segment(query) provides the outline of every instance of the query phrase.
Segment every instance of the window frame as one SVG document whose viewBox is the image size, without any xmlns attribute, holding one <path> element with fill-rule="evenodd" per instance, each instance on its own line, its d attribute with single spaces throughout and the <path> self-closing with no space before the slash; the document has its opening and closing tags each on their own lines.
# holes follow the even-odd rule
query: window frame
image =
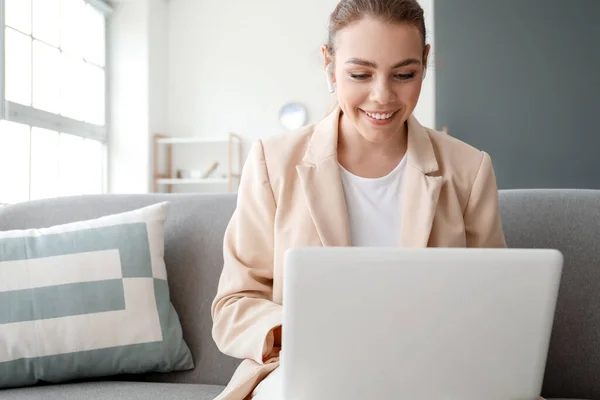
<svg viewBox="0 0 600 400">
<path fill-rule="evenodd" d="M 6 76 L 5 71 L 5 0 L 0 0 L 0 24 L 1 28 L 0 37 L 0 119 L 55 131 L 67 133 L 77 136 L 98 141 L 106 145 L 108 144 L 108 85 L 109 81 L 108 60 L 108 42 L 105 40 L 105 64 L 103 68 L 105 76 L 104 90 L 105 94 L 105 125 L 97 125 L 37 109 L 32 106 L 27 106 L 6 100 L 5 83 Z M 85 3 L 95 8 L 105 16 L 105 38 L 108 39 L 108 17 L 112 14 L 113 10 L 111 6 L 102 0 L 84 0 Z"/>
<path fill-rule="evenodd" d="M 97 125 L 41 110 L 35 108 L 6 100 L 6 62 L 5 45 L 6 41 L 5 32 L 6 28 L 5 13 L 6 0 L 0 0 L 0 119 L 30 126 L 74 135 L 86 139 L 90 139 L 101 143 L 104 148 L 103 167 L 102 192 L 106 193 L 108 187 L 107 154 L 108 150 L 109 102 L 109 84 L 110 80 L 109 61 L 109 18 L 114 12 L 113 7 L 104 0 L 82 0 L 87 4 L 93 7 L 105 16 L 105 61 L 103 69 L 104 73 L 104 92 L 105 96 L 104 125 Z"/>
</svg>

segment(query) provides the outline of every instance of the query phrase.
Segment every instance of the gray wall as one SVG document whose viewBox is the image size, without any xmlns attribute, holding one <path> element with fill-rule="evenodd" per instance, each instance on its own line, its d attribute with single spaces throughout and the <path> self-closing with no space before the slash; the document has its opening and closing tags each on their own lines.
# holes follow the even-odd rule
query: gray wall
<svg viewBox="0 0 600 400">
<path fill-rule="evenodd" d="M 436 117 L 438 126 L 448 125 L 451 134 L 491 154 L 500 188 L 600 188 L 600 0 L 436 0 L 435 8 L 436 56 Z"/>
</svg>

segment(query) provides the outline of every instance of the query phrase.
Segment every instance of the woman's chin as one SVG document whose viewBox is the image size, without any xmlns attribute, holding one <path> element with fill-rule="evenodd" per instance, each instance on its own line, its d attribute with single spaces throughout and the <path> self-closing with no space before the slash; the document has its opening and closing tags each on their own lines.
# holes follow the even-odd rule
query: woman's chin
<svg viewBox="0 0 600 400">
<path fill-rule="evenodd" d="M 365 132 L 361 131 L 361 135 L 363 139 L 373 144 L 385 144 L 393 141 L 396 136 L 396 133 L 387 134 L 379 132 Z"/>
<path fill-rule="evenodd" d="M 397 139 L 399 132 L 400 134 L 401 129 L 396 129 L 391 126 L 387 127 L 384 129 L 365 126 L 361 126 L 359 131 L 362 137 L 367 141 L 374 144 L 383 144 L 391 142 Z"/>
</svg>

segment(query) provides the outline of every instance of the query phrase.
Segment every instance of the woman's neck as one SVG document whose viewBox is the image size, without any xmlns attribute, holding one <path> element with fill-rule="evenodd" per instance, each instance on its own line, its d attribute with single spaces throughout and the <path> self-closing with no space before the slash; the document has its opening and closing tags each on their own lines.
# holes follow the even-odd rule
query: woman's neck
<svg viewBox="0 0 600 400">
<path fill-rule="evenodd" d="M 341 165 L 353 174 L 367 178 L 378 178 L 386 175 L 394 169 L 400 162 L 405 155 L 407 150 L 407 128 L 405 123 L 401 132 L 393 136 L 390 140 L 380 143 L 374 143 L 367 140 L 360 134 L 344 114 L 342 112 L 338 128 L 338 160 Z"/>
</svg>

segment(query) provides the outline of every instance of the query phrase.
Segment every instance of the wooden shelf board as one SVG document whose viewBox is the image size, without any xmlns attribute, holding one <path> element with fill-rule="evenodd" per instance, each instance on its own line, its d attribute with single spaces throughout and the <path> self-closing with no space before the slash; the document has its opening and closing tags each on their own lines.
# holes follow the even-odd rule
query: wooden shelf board
<svg viewBox="0 0 600 400">
<path fill-rule="evenodd" d="M 220 143 L 224 144 L 230 141 L 226 138 L 214 137 L 179 137 L 175 138 L 163 138 L 157 139 L 157 144 L 187 144 L 196 143 L 201 144 Z"/>
<path fill-rule="evenodd" d="M 171 185 L 182 184 L 223 184 L 228 183 L 228 179 L 224 178 L 220 179 L 221 178 L 208 178 L 206 179 L 158 179 L 157 182 L 159 184 L 167 184 Z"/>
</svg>

